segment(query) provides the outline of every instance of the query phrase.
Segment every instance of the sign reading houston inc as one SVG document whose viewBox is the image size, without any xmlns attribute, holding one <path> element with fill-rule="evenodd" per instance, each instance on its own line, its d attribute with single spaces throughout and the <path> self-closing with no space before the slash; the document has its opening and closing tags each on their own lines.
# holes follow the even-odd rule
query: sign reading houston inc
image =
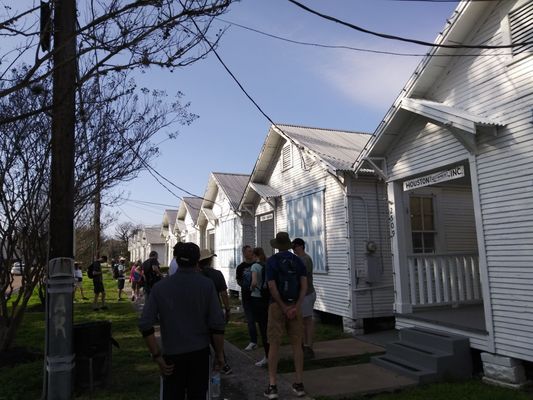
<svg viewBox="0 0 533 400">
<path fill-rule="evenodd" d="M 404 191 L 412 190 L 417 188 L 431 185 L 455 179 L 461 178 L 465 176 L 464 166 L 460 165 L 448 170 L 442 171 L 437 172 L 430 175 L 425 176 L 409 180 L 403 183 Z"/>
</svg>

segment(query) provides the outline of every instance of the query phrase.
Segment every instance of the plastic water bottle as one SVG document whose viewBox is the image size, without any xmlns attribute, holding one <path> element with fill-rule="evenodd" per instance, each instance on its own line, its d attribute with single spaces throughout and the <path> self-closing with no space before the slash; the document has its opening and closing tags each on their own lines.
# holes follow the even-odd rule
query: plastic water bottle
<svg viewBox="0 0 533 400">
<path fill-rule="evenodd" d="M 221 392 L 221 380 L 220 373 L 218 372 L 213 372 L 212 376 L 211 377 L 211 398 L 214 399 L 219 399 Z"/>
</svg>

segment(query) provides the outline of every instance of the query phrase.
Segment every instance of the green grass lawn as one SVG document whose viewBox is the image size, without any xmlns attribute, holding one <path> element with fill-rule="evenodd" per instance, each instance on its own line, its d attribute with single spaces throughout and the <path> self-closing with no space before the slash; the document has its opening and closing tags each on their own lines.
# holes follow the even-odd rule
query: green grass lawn
<svg viewBox="0 0 533 400">
<path fill-rule="evenodd" d="M 85 294 L 90 300 L 82 301 L 79 292 L 76 293 L 77 300 L 74 306 L 74 323 L 80 323 L 89 321 L 108 320 L 112 322 L 112 336 L 120 344 L 120 349 L 113 348 L 111 382 L 107 389 L 97 389 L 91 396 L 88 392 L 75 397 L 81 399 L 126 399 L 130 400 L 153 399 L 159 399 L 159 376 L 156 364 L 152 362 L 137 327 L 138 316 L 129 300 L 119 302 L 116 281 L 112 280 L 111 275 L 108 271 L 104 276 L 108 306 L 109 310 L 96 312 L 92 310 L 92 281 L 84 277 L 84 288 Z M 39 399 L 42 389 L 43 363 L 42 359 L 38 361 L 20 364 L 7 368 L 0 369 L 0 400 Z M 44 316 L 43 311 L 26 313 L 24 320 L 15 340 L 14 346 L 24 346 L 43 352 L 44 348 Z"/>
<path fill-rule="evenodd" d="M 370 398 L 373 400 L 531 400 L 533 397 L 533 393 L 524 391 L 517 391 L 483 384 L 480 380 L 476 379 L 470 381 L 458 383 L 441 383 L 428 385 L 404 390 L 399 392 L 384 394 L 373 396 L 361 396 L 342 399 L 343 400 L 367 400 Z M 332 400 L 327 397 L 319 397 L 315 400 Z"/>
</svg>

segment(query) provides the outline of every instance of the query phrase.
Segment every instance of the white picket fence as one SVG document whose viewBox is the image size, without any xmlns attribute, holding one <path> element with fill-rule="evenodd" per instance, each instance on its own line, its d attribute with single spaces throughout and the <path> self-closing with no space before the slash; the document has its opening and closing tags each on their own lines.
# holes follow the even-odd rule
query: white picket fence
<svg viewBox="0 0 533 400">
<path fill-rule="evenodd" d="M 478 254 L 413 254 L 408 257 L 408 273 L 410 292 L 410 301 L 413 306 L 459 305 L 461 304 L 478 303 L 482 301 Z"/>
</svg>

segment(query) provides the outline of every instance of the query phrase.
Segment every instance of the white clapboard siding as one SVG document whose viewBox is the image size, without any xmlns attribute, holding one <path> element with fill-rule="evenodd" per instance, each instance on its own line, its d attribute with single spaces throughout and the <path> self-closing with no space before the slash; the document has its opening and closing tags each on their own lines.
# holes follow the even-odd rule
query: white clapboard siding
<svg viewBox="0 0 533 400">
<path fill-rule="evenodd" d="M 446 187 L 441 191 L 439 205 L 440 213 L 443 223 L 443 227 L 446 253 L 477 253 L 477 242 L 474 213 L 472 194 L 470 189 L 466 189 Z"/>
<path fill-rule="evenodd" d="M 355 315 L 359 318 L 366 318 L 391 316 L 393 312 L 394 293 L 392 275 L 392 266 L 388 219 L 388 206 L 386 198 L 386 189 L 383 183 L 370 179 L 359 178 L 350 180 L 349 190 L 350 228 L 353 255 L 352 256 L 353 263 L 352 270 L 355 277 L 353 284 Z M 380 276 L 379 280 L 369 285 L 366 281 L 367 276 L 366 247 L 367 239 L 375 242 L 378 248 L 374 256 L 379 259 Z M 367 236 L 367 221 L 369 231 Z"/>
<path fill-rule="evenodd" d="M 250 221 L 250 217 L 247 221 L 248 226 L 244 224 L 240 216 L 233 211 L 229 200 L 222 190 L 218 189 L 214 205 L 213 206 L 213 211 L 218 221 L 215 228 L 215 251 L 218 255 L 214 260 L 214 264 L 215 268 L 221 271 L 227 283 L 228 289 L 238 291 L 241 289 L 236 282 L 235 274 L 236 266 L 242 261 L 242 254 L 241 249 L 243 245 L 243 239 L 245 235 L 253 237 L 253 229 L 249 225 L 254 223 Z M 232 224 L 232 229 L 228 230 L 226 223 Z"/>
<path fill-rule="evenodd" d="M 390 152 L 387 156 L 388 175 L 390 180 L 396 180 L 401 178 L 418 174 L 439 166 L 446 165 L 464 159 L 468 158 L 468 153 L 458 140 L 449 132 L 445 129 L 425 121 L 418 117 L 414 117 L 413 124 L 405 128 L 406 132 L 402 135 L 400 141 L 391 146 Z"/>
<path fill-rule="evenodd" d="M 327 273 L 314 273 L 314 283 L 317 293 L 317 301 L 314 309 L 346 317 L 353 318 L 351 308 L 350 277 L 347 251 L 346 228 L 346 217 L 344 205 L 344 193 L 341 186 L 324 168 L 320 163 L 315 163 L 309 168 L 310 163 L 307 163 L 307 170 L 302 167 L 299 154 L 294 152 L 293 166 L 283 172 L 279 158 L 267 183 L 283 194 L 277 201 L 277 206 L 275 212 L 275 231 L 287 231 L 287 213 L 286 209 L 287 199 L 318 189 L 324 189 L 326 256 Z M 262 211 L 269 211 L 267 206 Z M 256 214 L 260 213 L 259 209 Z"/>
<path fill-rule="evenodd" d="M 487 262 L 494 333 L 495 351 L 500 354 L 533 361 L 533 342 L 530 338 L 533 327 L 533 298 L 530 294 L 533 290 L 533 247 L 532 243 L 533 221 L 533 130 L 531 109 L 533 102 L 533 57 L 522 57 L 516 62 L 509 56 L 489 57 L 456 57 L 426 97 L 450 104 L 470 112 L 500 118 L 507 126 L 499 128 L 496 136 L 484 133 L 478 134 L 478 154 L 476 159 Z M 511 7 L 513 2 L 495 2 L 479 24 L 482 28 L 473 30 L 472 35 L 464 41 L 474 43 L 501 44 L 505 41 L 501 29 L 504 15 L 503 7 Z M 450 146 L 445 143 L 444 151 Z M 444 150 L 439 147 L 436 151 Z"/>
</svg>

